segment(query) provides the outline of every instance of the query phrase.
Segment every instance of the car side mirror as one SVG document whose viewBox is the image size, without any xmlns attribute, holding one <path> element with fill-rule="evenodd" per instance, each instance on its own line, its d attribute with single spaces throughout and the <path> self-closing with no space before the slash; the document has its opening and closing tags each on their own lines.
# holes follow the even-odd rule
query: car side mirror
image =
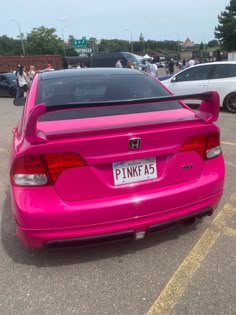
<svg viewBox="0 0 236 315">
<path fill-rule="evenodd" d="M 177 81 L 176 76 L 172 78 L 171 81 L 172 82 L 176 82 Z"/>
<path fill-rule="evenodd" d="M 27 100 L 23 97 L 19 97 L 21 98 L 16 98 L 13 100 L 13 104 L 16 106 L 24 106 L 25 104 L 25 100 Z"/>
</svg>

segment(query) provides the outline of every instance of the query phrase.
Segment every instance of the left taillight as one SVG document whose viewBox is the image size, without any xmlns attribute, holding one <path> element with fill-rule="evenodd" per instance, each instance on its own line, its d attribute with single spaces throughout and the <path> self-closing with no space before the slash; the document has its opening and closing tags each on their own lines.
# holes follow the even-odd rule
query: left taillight
<svg viewBox="0 0 236 315">
<path fill-rule="evenodd" d="M 181 151 L 195 151 L 199 153 L 203 160 L 205 160 L 213 158 L 219 156 L 222 152 L 220 144 L 220 135 L 217 131 L 212 133 L 204 134 L 194 136 L 187 139 L 183 144 L 180 150 Z"/>
<path fill-rule="evenodd" d="M 59 175 L 65 170 L 69 168 L 82 166 L 86 164 L 83 159 L 79 155 L 72 153 L 61 153 L 59 154 L 52 154 L 40 155 L 24 156 L 20 158 L 15 160 L 12 166 L 11 171 L 11 184 L 18 186 L 41 186 L 50 185 L 54 184 Z"/>
</svg>

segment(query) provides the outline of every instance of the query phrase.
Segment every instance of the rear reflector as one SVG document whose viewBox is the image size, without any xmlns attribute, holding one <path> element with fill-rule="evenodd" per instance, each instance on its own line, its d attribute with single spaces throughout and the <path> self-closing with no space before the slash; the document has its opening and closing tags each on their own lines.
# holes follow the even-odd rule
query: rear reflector
<svg viewBox="0 0 236 315">
<path fill-rule="evenodd" d="M 222 152 L 220 145 L 220 136 L 218 132 L 214 132 L 214 133 L 199 135 L 188 138 L 183 144 L 180 150 L 181 151 L 194 151 L 198 152 L 203 159 L 210 159 L 215 157 L 221 154 Z"/>
<path fill-rule="evenodd" d="M 14 162 L 11 171 L 11 181 L 13 185 L 22 186 L 33 186 L 50 185 L 54 183 L 59 175 L 65 170 L 69 168 L 75 167 L 79 167 L 85 165 L 84 161 L 81 157 L 76 154 L 72 153 L 61 153 L 59 154 L 35 155 L 29 156 L 25 156 L 18 159 Z"/>
</svg>

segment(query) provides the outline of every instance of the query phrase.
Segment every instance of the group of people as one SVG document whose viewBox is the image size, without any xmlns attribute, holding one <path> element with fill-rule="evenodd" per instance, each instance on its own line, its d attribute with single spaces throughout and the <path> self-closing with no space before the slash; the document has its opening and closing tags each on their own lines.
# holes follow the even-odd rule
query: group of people
<svg viewBox="0 0 236 315">
<path fill-rule="evenodd" d="M 118 59 L 115 65 L 116 68 L 123 68 L 122 61 L 122 59 Z M 135 69 L 135 64 L 133 62 L 129 61 L 127 63 L 127 68 Z"/>
<path fill-rule="evenodd" d="M 189 59 L 183 59 L 182 62 L 179 63 L 179 69 L 182 70 L 187 69 L 185 68 L 191 67 L 195 65 L 195 60 L 191 58 Z"/>
<path fill-rule="evenodd" d="M 25 66 L 18 64 L 15 72 L 17 85 L 16 96 L 16 98 L 19 98 L 23 96 L 25 98 L 26 98 L 28 90 L 36 73 L 35 67 L 32 65 L 30 66 L 28 72 Z M 47 64 L 47 67 L 43 70 L 39 71 L 41 72 L 44 72 L 52 70 L 54 70 L 51 64 Z"/>
<path fill-rule="evenodd" d="M 145 71 L 149 73 L 153 76 L 156 77 L 158 77 L 158 68 L 156 64 L 156 63 L 149 59 L 148 59 L 144 65 L 143 66 L 144 71 Z M 123 68 L 122 61 L 121 59 L 118 59 L 115 65 L 116 68 Z M 127 68 L 135 69 L 135 64 L 130 61 L 128 61 L 127 64 Z"/>
<path fill-rule="evenodd" d="M 176 65 L 178 66 L 179 70 L 183 70 L 194 65 L 195 65 L 195 59 L 194 61 L 191 57 L 190 59 L 183 59 L 182 62 L 178 62 Z M 169 60 L 171 61 L 166 61 L 165 64 L 165 70 L 167 75 L 173 75 L 174 73 L 174 67 L 175 63 L 173 59 Z"/>
</svg>

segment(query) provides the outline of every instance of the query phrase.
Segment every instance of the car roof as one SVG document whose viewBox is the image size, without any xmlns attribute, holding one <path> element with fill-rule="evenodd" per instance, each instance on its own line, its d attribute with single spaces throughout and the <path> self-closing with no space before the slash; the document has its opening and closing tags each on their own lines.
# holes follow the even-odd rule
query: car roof
<svg viewBox="0 0 236 315">
<path fill-rule="evenodd" d="M 39 74 L 40 79 L 44 80 L 51 79 L 55 79 L 69 77 L 85 76 L 98 75 L 110 75 L 121 74 L 125 75 L 130 74 L 138 74 L 143 75 L 145 74 L 140 71 L 135 69 L 123 68 L 84 68 L 80 69 L 67 69 L 51 71 L 48 71 L 40 73 Z"/>
<path fill-rule="evenodd" d="M 12 72 L 0 72 L 1 75 L 11 75 L 15 73 Z"/>
<path fill-rule="evenodd" d="M 15 78 L 16 74 L 15 76 L 15 73 L 11 72 L 0 72 L 0 75 L 11 78 Z"/>
<path fill-rule="evenodd" d="M 213 62 L 202 63 L 196 64 L 192 67 L 202 66 L 211 65 L 229 64 L 233 64 L 232 65 L 234 64 L 235 66 L 236 62 L 236 61 L 215 61 Z M 190 68 L 185 68 L 188 69 Z"/>
</svg>

